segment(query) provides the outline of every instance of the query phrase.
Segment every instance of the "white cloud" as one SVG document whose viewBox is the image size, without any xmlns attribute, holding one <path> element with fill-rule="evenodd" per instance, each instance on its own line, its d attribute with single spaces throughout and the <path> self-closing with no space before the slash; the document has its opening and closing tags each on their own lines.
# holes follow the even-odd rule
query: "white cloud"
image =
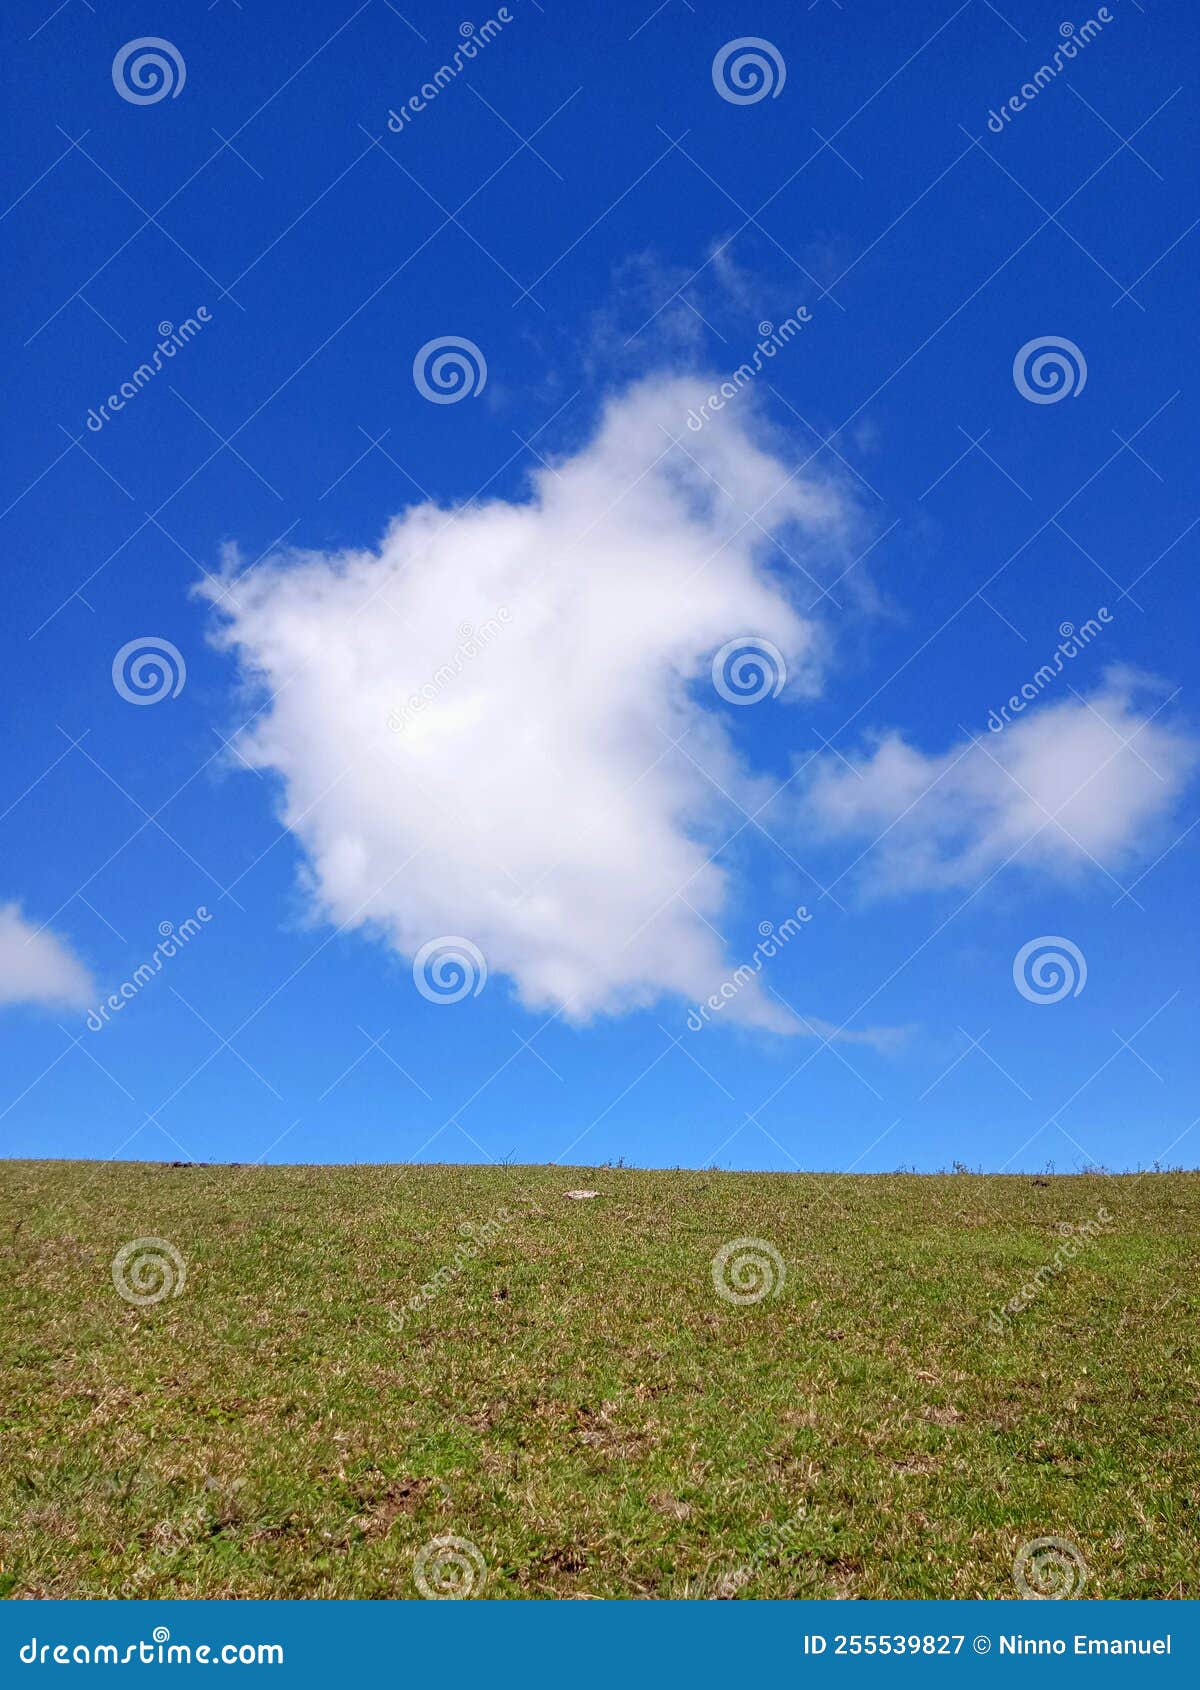
<svg viewBox="0 0 1200 1690">
<path fill-rule="evenodd" d="M 510 975 L 525 1006 L 578 1019 L 650 1004 L 663 993 L 698 1000 L 718 986 L 730 967 L 714 930 L 728 891 L 726 872 L 708 860 L 728 813 L 715 787 L 670 741 L 684 734 L 686 750 L 734 797 L 758 791 L 724 724 L 740 715 L 716 698 L 708 671 L 714 652 L 739 635 L 765 636 L 784 653 L 789 677 L 780 704 L 818 689 L 823 643 L 817 623 L 797 609 L 795 592 L 844 566 L 855 525 L 852 502 L 823 474 L 791 474 L 752 425 L 747 394 L 694 434 L 684 424 L 713 381 L 649 379 L 609 405 L 593 438 L 572 456 L 535 474 L 529 502 L 472 504 L 450 512 L 423 503 L 393 520 L 377 552 L 291 553 L 204 590 L 224 614 L 218 639 L 238 653 L 246 676 L 273 696 L 237 746 L 249 762 L 283 777 L 285 821 L 304 847 L 315 906 L 332 921 L 377 932 L 407 958 L 437 935 L 464 935 L 482 950 L 491 972 Z M 765 994 L 747 988 L 731 1016 L 782 1031 L 811 1031 Z"/>
<path fill-rule="evenodd" d="M 0 905 L 0 1006 L 25 1003 L 51 1007 L 63 1006 L 82 1007 L 94 996 L 94 986 L 88 971 L 63 941 L 48 930 L 40 930 L 23 917 L 17 903 Z"/>
<path fill-rule="evenodd" d="M 806 811 L 827 835 L 866 841 L 858 871 L 869 891 L 897 892 L 922 887 L 973 885 L 1006 862 L 1065 875 L 1101 869 L 1113 872 L 1135 857 L 1148 855 L 1197 759 L 1197 740 L 1173 721 L 1157 684 L 1117 666 L 1091 695 L 1043 704 L 999 731 L 965 738 L 943 754 L 925 754 L 895 731 L 879 737 L 870 753 L 846 763 L 824 758 L 807 792 Z"/>
</svg>

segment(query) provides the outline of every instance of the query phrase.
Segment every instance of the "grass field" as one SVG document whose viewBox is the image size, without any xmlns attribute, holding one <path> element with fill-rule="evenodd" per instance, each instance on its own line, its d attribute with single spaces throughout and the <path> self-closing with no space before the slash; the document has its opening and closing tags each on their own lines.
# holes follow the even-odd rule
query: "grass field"
<svg viewBox="0 0 1200 1690">
<path fill-rule="evenodd" d="M 782 1175 L 614 1169 L 426 1167 L 274 1168 L 0 1162 L 4 1253 L 0 1371 L 0 1590 L 11 1597 L 419 1597 L 423 1587 L 493 1597 L 1014 1597 L 1014 1557 L 1032 1539 L 1061 1538 L 1075 1594 L 1104 1598 L 1200 1596 L 1197 1267 L 1200 1250 L 1200 1175 L 1031 1177 Z M 122 1245 L 162 1238 L 179 1253 L 173 1295 L 136 1249 L 112 1270 Z M 758 1239 L 762 1276 L 734 1255 L 718 1290 L 712 1261 L 725 1244 Z M 1053 1584 L 1055 1553 L 1031 1576 Z M 577 1203 L 562 1194 L 581 1186 L 602 1194 Z M 449 1534 L 466 1546 L 420 1552 Z"/>
</svg>

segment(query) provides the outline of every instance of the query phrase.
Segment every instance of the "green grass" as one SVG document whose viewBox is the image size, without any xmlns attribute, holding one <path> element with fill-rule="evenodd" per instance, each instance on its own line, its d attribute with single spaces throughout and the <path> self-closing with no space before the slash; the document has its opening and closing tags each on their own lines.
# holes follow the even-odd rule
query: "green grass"
<svg viewBox="0 0 1200 1690">
<path fill-rule="evenodd" d="M 733 1574 L 741 1597 L 1011 1597 L 1020 1545 L 1046 1535 L 1071 1540 L 1088 1566 L 1084 1597 L 1199 1596 L 1197 1382 L 1200 1174 L 1026 1178 L 782 1175 L 613 1169 L 429 1167 L 259 1168 L 0 1162 L 3 1337 L 0 1372 L 0 1590 L 13 1597 L 413 1597 L 415 1552 L 443 1533 L 471 1540 L 486 1562 L 485 1597 L 709 1597 Z M 110 1265 L 123 1243 L 150 1235 L 170 1240 L 187 1264 L 183 1293 L 137 1308 L 116 1293 Z M 715 1293 L 711 1263 L 721 1245 L 745 1235 L 770 1242 L 786 1263 L 785 1284 L 759 1303 L 735 1307 Z M 997 1334 L 986 1323 L 1101 1204 L 1113 1222 Z M 401 1325 L 394 1317 L 465 1239 L 472 1223 L 480 1252 Z M 566 1201 L 572 1187 L 598 1188 L 598 1201 Z"/>
</svg>

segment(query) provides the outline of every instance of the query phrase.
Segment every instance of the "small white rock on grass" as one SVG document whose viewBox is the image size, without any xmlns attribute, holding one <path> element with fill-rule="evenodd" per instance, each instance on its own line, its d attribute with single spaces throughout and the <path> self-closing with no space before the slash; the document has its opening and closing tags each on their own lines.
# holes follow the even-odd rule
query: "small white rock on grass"
<svg viewBox="0 0 1200 1690">
<path fill-rule="evenodd" d="M 584 1200 L 598 1197 L 600 1192 L 592 1190 L 569 1190 L 563 1194 L 569 1199 L 576 1200 Z"/>
</svg>

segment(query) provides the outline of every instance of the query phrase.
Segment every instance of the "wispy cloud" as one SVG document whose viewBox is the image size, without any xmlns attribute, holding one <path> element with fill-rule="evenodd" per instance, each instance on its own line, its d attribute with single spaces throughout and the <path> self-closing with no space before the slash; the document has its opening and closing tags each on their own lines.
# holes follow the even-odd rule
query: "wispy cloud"
<svg viewBox="0 0 1200 1690">
<path fill-rule="evenodd" d="M 83 1007 L 95 996 L 95 989 L 89 972 L 64 941 L 48 930 L 39 929 L 25 918 L 16 902 L 0 906 L 0 1006 L 28 1004 L 50 1007 Z"/>
<path fill-rule="evenodd" d="M 966 735 L 944 752 L 925 753 L 894 731 L 880 736 L 868 753 L 841 761 L 824 758 L 805 800 L 806 817 L 827 835 L 866 842 L 856 872 L 867 891 L 896 893 L 917 888 L 973 885 L 1006 861 L 1062 876 L 1113 869 L 1150 852 L 1196 764 L 1200 743 L 1175 717 L 1173 705 L 1159 685 L 1127 669 L 1115 666 L 1091 694 L 1042 705 L 998 734 Z"/>
</svg>

